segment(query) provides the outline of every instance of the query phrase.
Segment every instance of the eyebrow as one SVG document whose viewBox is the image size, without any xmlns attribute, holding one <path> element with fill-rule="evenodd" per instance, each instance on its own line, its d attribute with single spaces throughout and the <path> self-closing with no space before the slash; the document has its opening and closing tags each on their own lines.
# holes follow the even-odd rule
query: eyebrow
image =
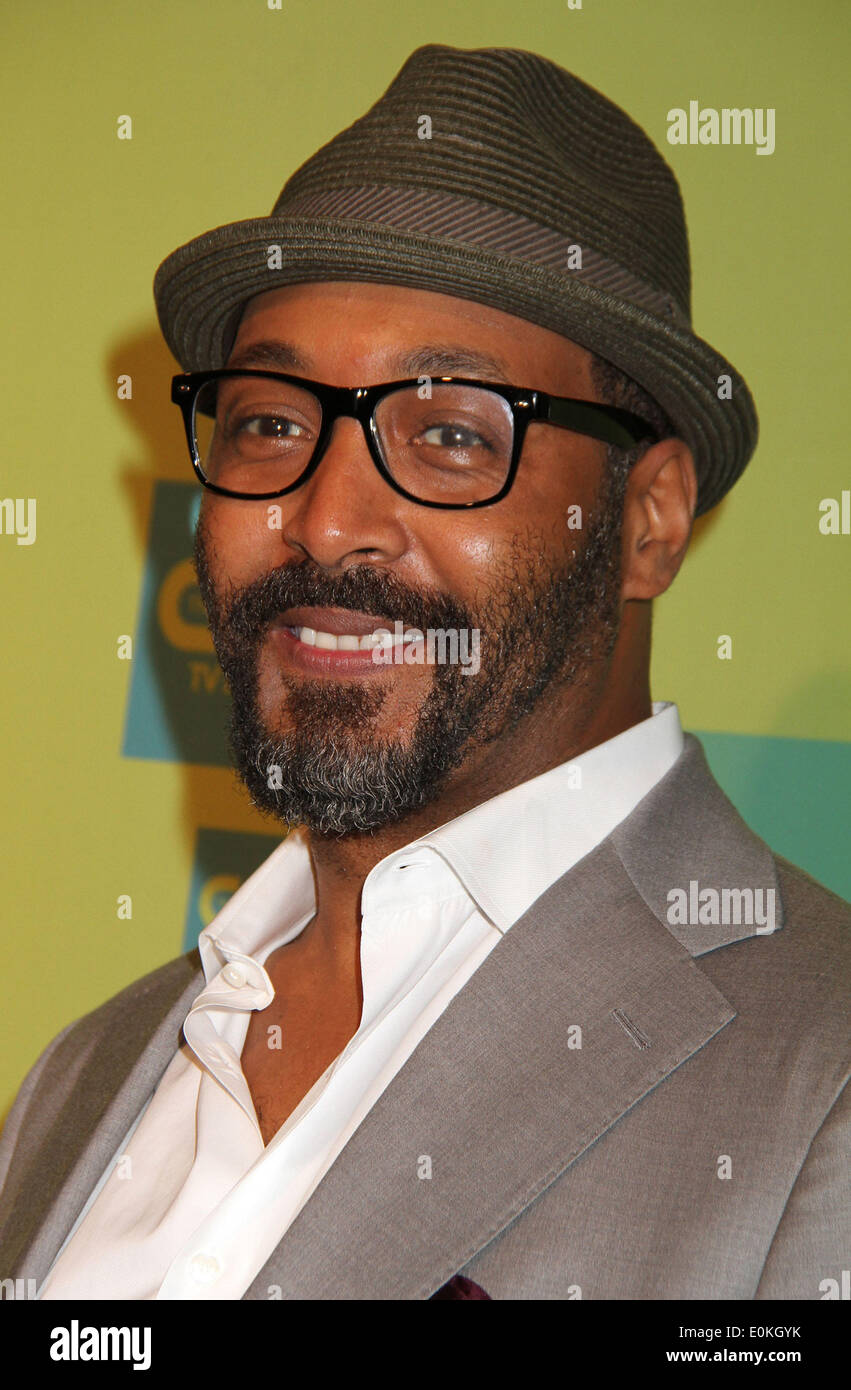
<svg viewBox="0 0 851 1390">
<path fill-rule="evenodd" d="M 410 351 L 399 353 L 391 359 L 391 370 L 406 376 L 433 375 L 472 375 L 485 380 L 508 381 L 508 374 L 504 363 L 490 354 L 460 345 L 424 345 Z M 299 352 L 293 344 L 279 340 L 266 340 L 247 345 L 240 351 L 232 355 L 227 364 L 230 369 L 249 368 L 310 372 L 310 359 Z"/>
<path fill-rule="evenodd" d="M 292 369 L 307 371 L 309 364 L 297 351 L 293 345 L 282 341 L 269 340 L 248 345 L 230 357 L 227 364 L 229 368 L 267 368 L 286 371 Z"/>
<path fill-rule="evenodd" d="M 413 374 L 447 375 L 468 373 L 495 381 L 506 381 L 508 375 L 504 363 L 487 353 L 460 345 L 427 345 L 401 355 L 396 359 L 399 370 Z"/>
</svg>

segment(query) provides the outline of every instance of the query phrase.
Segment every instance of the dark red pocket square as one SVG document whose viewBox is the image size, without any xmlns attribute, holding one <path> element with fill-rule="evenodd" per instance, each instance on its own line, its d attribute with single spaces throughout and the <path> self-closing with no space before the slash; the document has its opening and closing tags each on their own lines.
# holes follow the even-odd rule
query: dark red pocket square
<svg viewBox="0 0 851 1390">
<path fill-rule="evenodd" d="M 455 1275 L 434 1294 L 429 1301 L 442 1300 L 483 1300 L 492 1301 L 489 1294 L 473 1281 L 461 1275 Z"/>
</svg>

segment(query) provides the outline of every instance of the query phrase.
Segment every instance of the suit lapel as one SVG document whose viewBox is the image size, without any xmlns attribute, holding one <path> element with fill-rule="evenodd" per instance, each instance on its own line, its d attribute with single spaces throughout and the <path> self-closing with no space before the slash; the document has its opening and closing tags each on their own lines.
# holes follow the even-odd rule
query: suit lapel
<svg viewBox="0 0 851 1390">
<path fill-rule="evenodd" d="M 738 900 L 733 901 L 730 922 L 672 921 L 669 895 L 673 889 L 695 899 L 704 888 L 721 895 L 726 890 L 751 892 L 755 901 L 772 903 L 775 913 L 774 929 L 782 928 L 783 909 L 774 857 L 768 846 L 748 827 L 711 775 L 701 744 L 694 736 L 686 733 L 684 751 L 677 763 L 613 832 L 611 840 L 639 894 L 660 922 L 696 957 L 723 946 L 761 934 L 757 922 L 734 919 L 748 915 Z"/>
<path fill-rule="evenodd" d="M 656 919 L 639 896 L 608 840 L 557 883 L 514 925 L 442 1015 L 362 1123 L 245 1296 L 268 1299 L 270 1286 L 281 1286 L 281 1297 L 296 1299 L 424 1299 L 441 1287 L 630 1108 L 732 1019 L 735 1012 L 697 968 L 688 952 Z M 418 1178 L 418 1161 L 431 1163 L 432 1178 Z"/>
<path fill-rule="evenodd" d="M 609 838 L 553 885 L 510 930 L 444 1012 L 368 1114 L 246 1294 L 247 1299 L 267 1299 L 272 1286 L 291 1299 L 426 1299 L 448 1281 L 629 1110 L 731 1021 L 736 1012 L 694 963 L 702 953 L 756 934 L 754 924 L 669 926 L 668 893 L 696 878 L 703 887 L 771 887 L 777 894 L 777 926 L 783 921 L 773 855 L 745 824 L 712 778 L 699 742 L 688 734 L 680 760 Z"/>
</svg>

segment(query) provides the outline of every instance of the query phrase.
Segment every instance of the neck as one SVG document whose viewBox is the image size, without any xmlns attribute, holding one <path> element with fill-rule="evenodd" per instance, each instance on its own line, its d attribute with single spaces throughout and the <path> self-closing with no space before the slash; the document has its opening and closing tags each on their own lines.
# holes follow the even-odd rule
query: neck
<svg viewBox="0 0 851 1390">
<path fill-rule="evenodd" d="M 491 798 L 583 754 L 651 716 L 649 661 L 627 663 L 629 644 L 617 643 L 605 671 L 595 680 L 547 695 L 516 727 L 486 745 L 476 747 L 450 777 L 440 796 L 417 812 L 372 834 L 331 839 L 309 836 L 317 899 L 317 915 L 308 930 L 331 949 L 351 954 L 351 942 L 359 940 L 362 886 L 371 869 L 388 855 Z"/>
</svg>

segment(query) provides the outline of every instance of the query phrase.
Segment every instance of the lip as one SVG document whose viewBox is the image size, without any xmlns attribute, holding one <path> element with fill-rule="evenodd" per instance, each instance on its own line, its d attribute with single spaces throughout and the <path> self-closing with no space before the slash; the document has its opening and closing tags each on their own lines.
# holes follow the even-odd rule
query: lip
<svg viewBox="0 0 851 1390">
<path fill-rule="evenodd" d="M 333 608 L 301 607 L 287 610 L 282 614 L 276 625 L 276 630 L 283 626 L 288 627 L 307 627 L 337 636 L 345 634 L 364 636 L 380 628 L 387 628 L 393 632 L 393 619 L 357 611 Z"/>
</svg>

